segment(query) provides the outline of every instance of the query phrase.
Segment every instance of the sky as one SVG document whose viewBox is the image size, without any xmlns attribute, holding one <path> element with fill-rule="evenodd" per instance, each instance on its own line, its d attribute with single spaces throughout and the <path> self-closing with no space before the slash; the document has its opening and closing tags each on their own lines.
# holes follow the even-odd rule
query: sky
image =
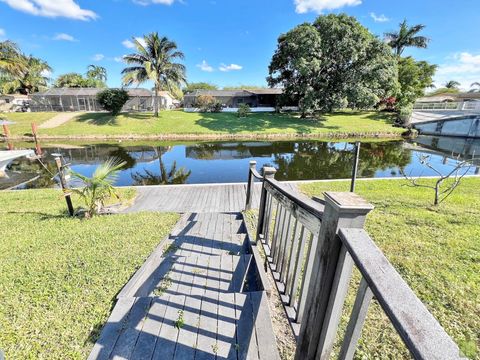
<svg viewBox="0 0 480 360">
<path fill-rule="evenodd" d="M 186 56 L 185 62 L 189 82 L 206 81 L 220 86 L 265 85 L 269 62 L 276 48 L 278 36 L 304 22 L 312 22 L 318 15 L 344 12 L 355 17 L 374 34 L 382 37 L 384 32 L 395 30 L 404 18 L 411 24 L 426 24 L 423 34 L 432 40 L 428 49 L 409 49 L 403 55 L 413 55 L 417 60 L 426 60 L 439 66 L 435 80 L 437 87 L 450 80 L 459 81 L 464 89 L 469 89 L 471 83 L 480 81 L 480 0 L 256 0 L 5 0 L 0 0 L 0 40 L 8 39 L 17 43 L 25 53 L 47 60 L 53 69 L 52 78 L 67 72 L 85 73 L 88 65 L 93 64 L 105 67 L 108 72 L 108 85 L 114 87 L 121 86 L 122 55 L 132 52 L 130 39 L 155 31 L 175 41 Z"/>
</svg>

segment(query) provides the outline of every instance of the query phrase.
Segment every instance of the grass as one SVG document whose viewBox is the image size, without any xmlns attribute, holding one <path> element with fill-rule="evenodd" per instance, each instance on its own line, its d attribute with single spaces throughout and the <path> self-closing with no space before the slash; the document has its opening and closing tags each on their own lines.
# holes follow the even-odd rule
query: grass
<svg viewBox="0 0 480 360">
<path fill-rule="evenodd" d="M 15 124 L 8 125 L 11 134 L 15 136 L 30 136 L 32 132 L 31 125 L 32 122 L 35 122 L 37 126 L 43 123 L 57 115 L 59 113 L 52 112 L 30 113 L 22 113 L 6 113 L 4 114 L 0 113 L 0 119 L 6 119 L 10 121 L 15 122 Z M 0 133 L 3 134 L 3 128 Z"/>
<path fill-rule="evenodd" d="M 110 313 L 116 295 L 155 247 L 168 233 L 179 217 L 175 214 L 144 213 L 102 216 L 87 220 L 70 218 L 65 215 L 65 204 L 58 190 L 26 190 L 14 192 L 0 192 L 0 294 L 0 349 L 5 352 L 6 359 L 85 359 Z M 133 190 L 121 190 L 124 198 L 133 197 Z M 74 198 L 74 204 L 80 203 Z"/>
<path fill-rule="evenodd" d="M 357 193 L 375 205 L 375 209 L 367 218 L 366 229 L 390 261 L 451 337 L 457 342 L 464 353 L 472 359 L 480 359 L 480 200 L 480 179 L 476 178 L 463 179 L 460 186 L 453 195 L 437 208 L 430 206 L 433 201 L 433 194 L 430 189 L 404 187 L 405 180 L 391 180 L 361 181 L 357 182 Z M 356 355 L 358 359 L 401 358 L 410 358 L 407 351 L 378 304 L 374 302 L 370 307 L 368 317 Z M 323 191 L 348 191 L 349 182 L 319 182 L 301 185 L 302 190 L 310 196 L 321 195 Z M 360 275 L 356 273 L 350 290 L 341 328 L 345 328 L 347 316 L 350 312 Z"/>
<path fill-rule="evenodd" d="M 319 119 L 301 119 L 293 114 L 274 114 L 268 113 L 252 114 L 247 118 L 238 118 L 236 114 L 226 113 L 186 113 L 182 111 L 162 111 L 157 119 L 150 113 L 134 113 L 120 114 L 116 118 L 106 113 L 86 113 L 78 116 L 74 119 L 56 128 L 38 130 L 41 136 L 68 137 L 147 137 L 162 136 L 166 137 L 211 136 L 220 136 L 224 135 L 233 136 L 299 136 L 303 135 L 323 137 L 376 136 L 382 136 L 399 137 L 405 129 L 392 127 L 390 115 L 384 113 L 370 112 L 339 112 L 323 116 Z M 22 135 L 21 131 L 16 133 L 12 127 L 12 132 L 16 135 Z M 29 116 L 34 119 L 37 113 L 30 113 Z"/>
</svg>

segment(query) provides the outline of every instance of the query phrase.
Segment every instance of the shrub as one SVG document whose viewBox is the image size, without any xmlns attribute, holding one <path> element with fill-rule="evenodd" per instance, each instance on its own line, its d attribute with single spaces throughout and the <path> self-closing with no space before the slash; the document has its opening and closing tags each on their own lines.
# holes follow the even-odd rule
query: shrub
<svg viewBox="0 0 480 360">
<path fill-rule="evenodd" d="M 126 90 L 122 89 L 107 89 L 97 94 L 97 100 L 102 107 L 113 115 L 117 115 L 128 100 L 129 96 Z"/>
<path fill-rule="evenodd" d="M 408 127 L 410 124 L 410 118 L 412 114 L 413 110 L 413 106 L 412 105 L 408 105 L 401 108 L 399 112 L 399 121 L 402 126 Z"/>
<path fill-rule="evenodd" d="M 212 104 L 215 103 L 215 99 L 213 96 L 209 95 L 199 95 L 196 100 L 195 104 L 195 108 L 196 107 L 200 108 L 200 111 L 205 112 L 209 111 Z"/>
<path fill-rule="evenodd" d="M 218 113 L 222 111 L 223 107 L 221 103 L 217 101 L 216 101 L 211 105 L 210 110 L 212 112 Z"/>
<path fill-rule="evenodd" d="M 246 104 L 241 104 L 238 106 L 238 110 L 237 113 L 238 117 L 248 117 L 248 115 L 251 111 L 250 106 Z"/>
</svg>

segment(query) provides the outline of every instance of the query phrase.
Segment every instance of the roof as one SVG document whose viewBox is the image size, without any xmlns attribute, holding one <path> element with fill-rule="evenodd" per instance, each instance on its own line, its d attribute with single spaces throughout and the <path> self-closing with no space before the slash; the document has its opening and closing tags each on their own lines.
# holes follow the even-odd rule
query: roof
<svg viewBox="0 0 480 360">
<path fill-rule="evenodd" d="M 426 96 L 421 98 L 416 101 L 420 102 L 434 102 L 450 100 L 452 101 L 463 100 L 480 100 L 480 92 L 467 92 L 465 93 L 442 93 L 431 96 Z"/>
<path fill-rule="evenodd" d="M 275 88 L 267 88 L 263 89 L 254 89 L 252 90 L 248 89 L 242 90 L 244 89 L 236 90 L 196 90 L 192 92 L 185 95 L 186 96 L 197 96 L 204 95 L 216 97 L 246 97 L 254 95 L 265 95 L 269 94 L 276 95 L 283 93 L 283 89 Z"/>
<path fill-rule="evenodd" d="M 158 94 L 160 96 L 167 97 L 167 96 L 173 99 L 174 99 L 174 95 L 173 97 L 169 91 L 159 91 Z"/>
<path fill-rule="evenodd" d="M 44 92 L 33 94 L 33 96 L 59 96 L 63 95 L 72 96 L 96 96 L 97 94 L 106 89 L 100 88 L 51 88 Z M 150 90 L 142 88 L 128 88 L 124 90 L 126 90 L 130 96 L 153 96 Z"/>
</svg>

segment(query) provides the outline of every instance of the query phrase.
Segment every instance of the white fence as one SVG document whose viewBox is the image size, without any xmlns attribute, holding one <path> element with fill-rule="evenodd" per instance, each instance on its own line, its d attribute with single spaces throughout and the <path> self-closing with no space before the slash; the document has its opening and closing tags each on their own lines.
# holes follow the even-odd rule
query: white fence
<svg viewBox="0 0 480 360">
<path fill-rule="evenodd" d="M 463 101 L 459 102 L 417 102 L 414 106 L 413 110 L 437 110 L 468 111 L 480 111 L 480 101 Z"/>
</svg>

